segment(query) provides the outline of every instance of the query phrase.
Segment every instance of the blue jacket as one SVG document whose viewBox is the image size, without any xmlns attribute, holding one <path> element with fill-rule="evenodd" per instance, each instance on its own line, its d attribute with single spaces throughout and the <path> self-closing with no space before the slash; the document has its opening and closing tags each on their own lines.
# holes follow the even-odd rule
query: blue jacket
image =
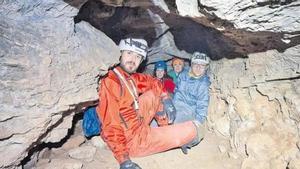
<svg viewBox="0 0 300 169">
<path fill-rule="evenodd" d="M 178 105 L 182 105 L 177 108 L 177 115 L 181 116 L 180 115 L 180 112 L 191 111 L 195 119 L 202 123 L 204 122 L 207 116 L 207 113 L 209 101 L 209 87 L 211 83 L 209 78 L 206 74 L 201 77 L 198 79 L 194 78 L 189 75 L 189 70 L 184 70 L 184 71 L 180 73 L 178 77 L 173 100 L 175 106 Z"/>
</svg>

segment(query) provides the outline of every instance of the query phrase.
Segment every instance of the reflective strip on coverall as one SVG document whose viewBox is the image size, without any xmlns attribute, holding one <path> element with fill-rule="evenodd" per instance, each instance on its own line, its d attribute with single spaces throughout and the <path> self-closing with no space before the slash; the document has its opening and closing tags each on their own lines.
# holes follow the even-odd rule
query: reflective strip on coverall
<svg viewBox="0 0 300 169">
<path fill-rule="evenodd" d="M 121 67 L 117 67 L 120 73 L 124 76 L 126 80 L 132 79 L 136 86 L 139 94 L 143 94 L 138 98 L 139 102 L 139 109 L 137 112 L 133 107 L 133 99 L 128 90 L 117 77 L 115 73 L 110 70 L 105 78 L 101 82 L 99 93 L 99 103 L 97 108 L 97 112 L 102 122 L 102 130 L 101 135 L 104 140 L 112 151 L 118 162 L 121 163 L 129 159 L 129 157 L 134 157 L 145 156 L 181 146 L 190 142 L 196 137 L 196 129 L 192 121 L 185 122 L 180 124 L 151 128 L 149 124 L 157 112 L 162 110 L 161 97 L 166 93 L 160 81 L 149 75 L 141 74 L 137 73 L 130 75 L 123 71 Z M 167 119 L 159 119 L 158 124 L 166 124 Z"/>
</svg>

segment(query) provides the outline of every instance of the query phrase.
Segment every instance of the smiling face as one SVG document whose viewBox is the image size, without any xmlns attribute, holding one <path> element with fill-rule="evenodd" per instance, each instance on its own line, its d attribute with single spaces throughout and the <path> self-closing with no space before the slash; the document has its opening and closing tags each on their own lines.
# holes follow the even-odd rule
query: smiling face
<svg viewBox="0 0 300 169">
<path fill-rule="evenodd" d="M 157 78 L 160 79 L 162 79 L 165 73 L 166 72 L 162 69 L 157 69 L 155 73 Z"/>
<path fill-rule="evenodd" d="M 180 73 L 183 69 L 183 66 L 185 66 L 181 63 L 174 63 L 173 66 L 173 68 L 176 73 Z"/>
<path fill-rule="evenodd" d="M 207 65 L 202 64 L 192 63 L 191 66 L 191 72 L 194 76 L 198 77 L 204 75 L 204 74 L 206 70 Z"/>
<path fill-rule="evenodd" d="M 135 52 L 127 50 L 123 50 L 125 51 L 122 51 L 121 56 L 120 65 L 126 72 L 130 74 L 136 72 L 137 69 L 142 61 L 142 59 L 143 57 Z"/>
</svg>

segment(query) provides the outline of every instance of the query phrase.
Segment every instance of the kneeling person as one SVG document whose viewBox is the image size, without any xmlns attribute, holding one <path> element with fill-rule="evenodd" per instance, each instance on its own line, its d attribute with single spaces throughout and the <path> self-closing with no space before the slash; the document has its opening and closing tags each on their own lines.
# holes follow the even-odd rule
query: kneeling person
<svg viewBox="0 0 300 169">
<path fill-rule="evenodd" d="M 207 74 L 207 71 L 209 63 L 209 59 L 207 55 L 203 53 L 195 52 L 192 56 L 190 61 L 192 66 L 188 69 L 179 74 L 178 81 L 176 87 L 173 101 L 176 106 L 177 114 L 176 118 L 175 123 L 179 123 L 190 120 L 196 120 L 202 124 L 205 122 L 207 116 L 207 112 L 209 101 L 209 87 L 211 83 Z"/>
</svg>

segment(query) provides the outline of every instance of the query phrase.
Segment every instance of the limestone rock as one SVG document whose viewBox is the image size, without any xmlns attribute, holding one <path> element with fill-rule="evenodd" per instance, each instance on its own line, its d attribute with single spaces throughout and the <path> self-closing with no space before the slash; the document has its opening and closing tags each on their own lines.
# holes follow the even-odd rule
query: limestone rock
<svg viewBox="0 0 300 169">
<path fill-rule="evenodd" d="M 100 1 L 108 5 L 117 6 L 122 6 L 122 5 L 124 2 L 124 0 L 102 0 Z"/>
<path fill-rule="evenodd" d="M 300 159 L 299 158 L 297 159 L 293 159 L 293 160 L 289 162 L 288 168 L 291 169 L 300 169 Z"/>
<path fill-rule="evenodd" d="M 85 142 L 85 137 L 82 135 L 78 135 L 74 137 L 72 137 L 69 139 L 67 141 L 62 147 L 63 149 L 67 150 L 78 147 L 83 143 Z"/>
<path fill-rule="evenodd" d="M 246 145 L 247 147 L 247 154 L 257 159 L 263 159 L 261 160 L 271 159 L 276 157 L 281 154 L 280 153 L 278 150 L 276 145 L 277 145 L 275 140 L 273 140 L 275 139 L 269 136 L 271 135 L 261 133 L 257 133 L 250 136 L 248 140 Z"/>
<path fill-rule="evenodd" d="M 288 107 L 290 107 L 289 113 L 289 117 L 298 122 L 300 122 L 300 97 L 299 93 L 296 93 L 291 90 L 287 90 L 284 96 L 284 100 L 286 101 Z M 297 86 L 296 88 L 298 88 Z"/>
<path fill-rule="evenodd" d="M 207 7 L 207 10 L 212 13 L 223 19 L 230 21 L 234 23 L 235 27 L 240 28 L 245 28 L 252 31 L 262 31 L 266 30 L 278 32 L 282 31 L 293 32 L 300 30 L 299 18 L 300 19 L 299 1 L 265 1 L 239 0 L 228 1 L 226 0 L 201 0 L 200 2 L 203 6 Z"/>
<path fill-rule="evenodd" d="M 198 9 L 198 1 L 196 0 L 188 0 L 190 1 L 184 0 L 176 0 L 176 3 L 177 9 L 180 15 L 184 16 L 199 17 L 204 15 L 200 13 Z"/>
<path fill-rule="evenodd" d="M 270 166 L 270 164 L 264 161 L 261 161 L 256 159 L 252 157 L 248 157 L 250 158 L 246 158 L 243 162 L 241 166 L 241 169 L 271 169 Z"/>
<path fill-rule="evenodd" d="M 50 163 L 38 166 L 37 165 L 37 169 L 63 169 L 61 168 L 66 169 L 80 169 L 84 166 L 83 165 L 80 161 L 72 159 L 52 159 L 50 162 Z"/>
<path fill-rule="evenodd" d="M 226 137 L 230 137 L 230 123 L 229 119 L 225 116 L 223 117 L 218 119 L 215 123 L 215 130 L 219 133 Z"/>
<path fill-rule="evenodd" d="M 170 13 L 170 11 L 165 1 L 163 0 L 153 0 L 151 1 L 155 4 L 154 5 L 158 6 L 165 11 L 165 12 Z"/>
<path fill-rule="evenodd" d="M 148 63 L 154 63 L 160 60 L 168 60 L 173 58 L 173 56 L 179 56 L 183 58 L 188 58 L 191 56 L 187 52 L 178 50 L 174 41 L 174 38 L 172 34 L 168 31 L 169 27 L 163 20 L 160 16 L 154 13 L 150 10 L 148 10 L 148 12 L 150 16 L 154 23 L 160 23 L 155 25 L 155 29 L 156 33 L 158 36 L 163 35 L 161 38 L 153 43 L 149 53 L 148 55 L 149 55 Z"/>
<path fill-rule="evenodd" d="M 267 50 L 276 49 L 283 51 L 299 42 L 297 35 L 282 35 L 282 33 L 272 32 L 252 32 L 244 30 L 236 30 L 231 23 L 220 19 L 211 14 L 206 17 L 184 17 L 178 14 L 178 10 L 174 9 L 176 5 L 174 1 L 155 0 L 149 1 L 144 0 L 142 1 L 123 1 L 125 8 L 117 7 L 108 4 L 104 4 L 99 1 L 88 1 L 81 9 L 75 20 L 77 23 L 83 20 L 90 23 L 113 39 L 115 43 L 119 43 L 120 39 L 128 35 L 139 36 L 146 39 L 151 48 L 148 59 L 150 64 L 159 59 L 157 56 L 158 54 L 163 60 L 167 60 L 172 56 L 176 56 L 188 58 L 191 53 L 198 51 L 207 53 L 214 61 L 223 58 L 234 58 L 239 57 L 244 58 L 247 54 L 257 52 L 263 52 Z M 188 1 L 179 1 L 187 5 L 187 12 L 198 12 L 197 0 Z M 172 12 L 166 13 L 163 6 L 167 3 Z M 179 9 L 182 5 L 177 5 Z M 153 15 L 156 15 L 153 20 Z"/>
<path fill-rule="evenodd" d="M 46 135 L 43 141 L 47 143 L 48 142 L 54 142 L 52 143 L 58 142 L 67 135 L 69 130 L 72 126 L 73 117 L 74 113 L 72 113 L 71 116 L 68 116 L 62 119 L 62 121 L 59 125 L 49 132 L 47 136 Z"/>
<path fill-rule="evenodd" d="M 270 165 L 271 169 L 283 169 L 287 167 L 288 163 L 286 162 L 287 161 L 281 158 L 274 158 L 276 159 L 272 159 L 270 162 Z"/>
<path fill-rule="evenodd" d="M 254 75 L 254 82 L 261 82 L 261 80 L 266 81 L 273 81 L 283 79 L 291 78 L 299 76 L 299 72 L 298 72 L 300 61 L 299 55 L 293 52 L 295 52 L 300 50 L 300 46 L 299 45 L 289 49 L 283 53 L 279 53 L 279 52 L 275 50 L 271 50 L 263 53 L 250 54 L 249 59 L 246 66 L 247 68 L 251 68 Z"/>
<path fill-rule="evenodd" d="M 48 159 L 39 159 L 39 160 L 36 166 L 34 167 L 37 168 L 42 168 L 39 166 L 44 166 L 49 165 L 47 164 L 51 161 Z"/>
<path fill-rule="evenodd" d="M 226 148 L 225 146 L 221 145 L 218 146 L 220 152 L 223 153 L 225 153 L 227 149 Z"/>
<path fill-rule="evenodd" d="M 49 148 L 45 148 L 39 152 L 39 158 L 38 156 L 39 160 L 44 159 L 50 159 L 51 154 L 51 150 Z"/>
<path fill-rule="evenodd" d="M 299 151 L 296 143 L 300 141 L 299 134 L 299 90 L 297 86 L 299 85 L 299 67 L 300 63 L 299 56 L 299 45 L 288 49 L 282 53 L 275 50 L 271 50 L 266 52 L 250 54 L 248 59 L 239 59 L 229 60 L 225 59 L 213 62 L 210 66 L 211 69 L 210 74 L 212 81 L 212 88 L 209 112 L 209 123 L 214 131 L 220 132 L 215 124 L 224 120 L 224 117 L 229 118 L 230 124 L 229 128 L 230 134 L 230 147 L 236 151 L 239 156 L 247 156 L 243 163 L 242 168 L 251 168 L 255 165 L 255 168 L 286 168 L 288 161 L 296 159 Z M 232 72 L 234 72 L 234 76 L 231 76 Z M 246 154 L 245 151 L 245 144 L 246 146 Z"/>
<path fill-rule="evenodd" d="M 239 158 L 239 155 L 235 152 L 228 152 L 228 155 L 230 158 L 237 159 Z"/>
<path fill-rule="evenodd" d="M 70 150 L 68 153 L 70 157 L 75 159 L 84 160 L 88 162 L 92 161 L 95 153 L 96 152 L 96 148 L 91 146 L 83 146 L 81 147 L 75 148 Z"/>
<path fill-rule="evenodd" d="M 0 152 L 7 155 L 2 157 L 0 164 L 0 168 L 10 168 L 19 165 L 20 161 L 27 156 L 28 150 L 40 143 L 44 136 L 61 123 L 64 117 L 70 115 L 70 122 L 72 118 L 71 114 L 76 108 L 80 109 L 92 101 L 97 100 L 98 96 L 96 91 L 98 74 L 105 74 L 109 66 L 113 65 L 118 62 L 119 50 L 113 41 L 101 32 L 84 22 L 75 25 L 73 17 L 78 13 L 78 9 L 71 7 L 63 1 L 57 0 L 30 0 L 25 2 L 21 1 L 2 1 L 0 7 L 1 20 L 0 21 L 0 31 L 3 36 L 0 37 L 0 90 L 0 115 L 1 119 L 0 124 L 1 135 Z M 70 123 L 59 130 L 51 132 L 52 137 L 47 141 L 58 141 L 65 136 Z"/>
<path fill-rule="evenodd" d="M 96 147 L 97 148 L 102 148 L 106 147 L 106 144 L 100 136 L 96 136 L 92 137 L 90 141 L 92 145 Z"/>
</svg>

